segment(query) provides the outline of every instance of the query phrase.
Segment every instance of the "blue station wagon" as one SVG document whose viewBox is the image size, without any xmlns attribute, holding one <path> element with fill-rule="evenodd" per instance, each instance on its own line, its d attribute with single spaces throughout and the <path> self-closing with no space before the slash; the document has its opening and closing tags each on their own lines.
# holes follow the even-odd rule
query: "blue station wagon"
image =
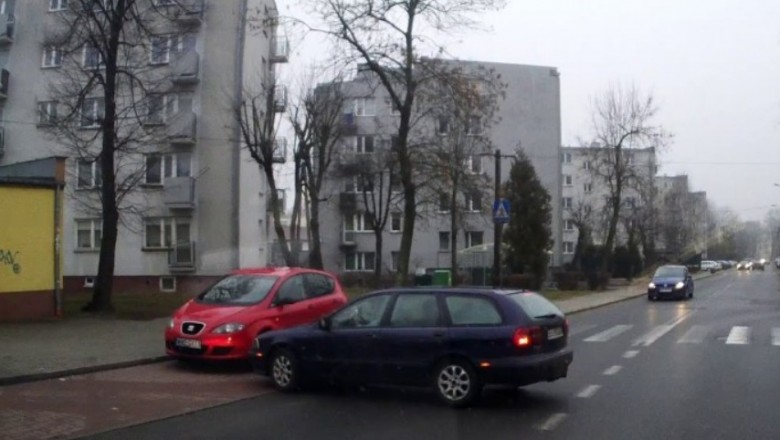
<svg viewBox="0 0 780 440">
<path fill-rule="evenodd" d="M 250 353 L 250 360 L 257 372 L 270 377 L 277 390 L 289 391 L 311 382 L 431 386 L 443 402 L 454 407 L 466 406 L 477 400 L 484 385 L 506 385 L 519 386 L 565 378 L 574 355 L 567 345 L 569 327 L 564 315 L 555 305 L 536 293 L 521 291 L 450 288 L 416 288 L 379 291 L 357 299 L 316 324 L 266 333 L 257 338 Z"/>
</svg>

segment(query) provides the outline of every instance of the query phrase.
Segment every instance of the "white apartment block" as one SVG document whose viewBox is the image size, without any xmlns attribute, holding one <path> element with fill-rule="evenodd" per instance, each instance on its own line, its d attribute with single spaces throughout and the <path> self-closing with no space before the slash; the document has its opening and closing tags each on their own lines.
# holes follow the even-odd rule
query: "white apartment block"
<svg viewBox="0 0 780 440">
<path fill-rule="evenodd" d="M 609 187 L 605 180 L 596 170 L 596 163 L 601 160 L 607 150 L 602 147 L 563 147 L 561 158 L 562 197 L 561 202 L 562 212 L 563 236 L 562 249 L 564 262 L 570 262 L 574 254 L 579 233 L 575 224 L 576 218 L 587 218 L 592 231 L 594 244 L 601 245 L 606 239 L 608 211 L 606 207 L 610 197 Z M 647 200 L 651 200 L 653 179 L 657 171 L 656 153 L 653 147 L 640 149 L 625 149 L 623 153 L 629 172 L 639 177 L 623 190 L 621 212 L 629 212 L 641 206 Z M 619 224 L 616 245 L 622 244 L 626 235 L 623 225 Z"/>
<path fill-rule="evenodd" d="M 279 32 L 275 0 L 146 0 L 163 9 L 168 18 L 159 36 L 152 37 L 148 68 L 171 76 L 160 100 L 154 122 L 164 127 L 165 137 L 145 159 L 146 167 L 137 197 L 145 202 L 144 212 L 120 224 L 115 261 L 116 291 L 197 290 L 234 268 L 265 265 L 269 256 L 266 182 L 257 165 L 242 147 L 234 109 L 245 91 L 275 84 L 277 66 L 287 61 L 287 44 Z M 8 164 L 61 154 L 58 142 L 45 134 L 43 126 L 53 109 L 46 95 L 63 61 L 62 55 L 47 45 L 47 31 L 57 24 L 57 14 L 69 14 L 78 0 L 0 0 L 0 104 L 2 111 L 0 130 L 0 164 Z M 96 275 L 101 231 L 100 216 L 85 216 L 78 208 L 78 193 L 94 190 L 99 180 L 94 164 L 69 156 L 66 188 L 69 194 L 64 211 L 64 229 L 61 234 L 66 292 L 88 288 Z M 284 112 L 286 102 L 285 90 L 279 88 L 275 111 Z M 94 101 L 94 108 L 85 109 L 86 114 L 100 115 L 100 101 Z M 286 152 L 282 144 L 275 162 L 284 162 Z M 94 61 L 85 51 L 83 63 Z"/>
</svg>

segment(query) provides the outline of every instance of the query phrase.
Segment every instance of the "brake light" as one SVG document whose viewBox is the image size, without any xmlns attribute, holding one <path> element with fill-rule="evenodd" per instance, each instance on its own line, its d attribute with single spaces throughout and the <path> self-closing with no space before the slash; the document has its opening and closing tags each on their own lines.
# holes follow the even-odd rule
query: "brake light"
<svg viewBox="0 0 780 440">
<path fill-rule="evenodd" d="M 539 327 L 534 327 L 530 328 L 520 328 L 516 329 L 513 335 L 512 342 L 516 347 L 521 348 L 537 345 L 541 345 L 542 341 L 542 329 Z"/>
<path fill-rule="evenodd" d="M 569 334 L 569 325 L 570 327 L 569 321 L 570 320 L 566 319 L 564 321 L 564 334 L 567 335 Z"/>
</svg>

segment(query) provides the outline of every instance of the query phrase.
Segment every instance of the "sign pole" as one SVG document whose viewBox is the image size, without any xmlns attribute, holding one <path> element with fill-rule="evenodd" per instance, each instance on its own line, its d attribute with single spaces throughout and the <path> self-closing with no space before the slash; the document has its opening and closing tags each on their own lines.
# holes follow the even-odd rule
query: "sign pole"
<svg viewBox="0 0 780 440">
<path fill-rule="evenodd" d="M 503 225 L 501 221 L 494 219 L 494 257 L 492 275 L 492 283 L 494 288 L 500 287 L 501 283 L 501 251 L 502 233 Z M 501 151 L 496 148 L 495 155 L 495 201 L 501 201 Z"/>
</svg>

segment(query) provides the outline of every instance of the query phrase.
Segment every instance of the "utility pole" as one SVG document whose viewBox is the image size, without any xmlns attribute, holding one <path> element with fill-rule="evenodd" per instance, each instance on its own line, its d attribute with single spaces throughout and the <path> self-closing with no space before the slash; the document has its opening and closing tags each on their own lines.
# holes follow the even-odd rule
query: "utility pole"
<svg viewBox="0 0 780 440">
<path fill-rule="evenodd" d="M 500 287 L 501 283 L 501 248 L 503 223 L 495 219 L 494 220 L 494 258 L 492 274 L 492 283 L 494 288 Z M 500 149 L 496 149 L 494 158 L 495 164 L 495 201 L 501 201 L 501 161 L 502 157 Z"/>
</svg>

